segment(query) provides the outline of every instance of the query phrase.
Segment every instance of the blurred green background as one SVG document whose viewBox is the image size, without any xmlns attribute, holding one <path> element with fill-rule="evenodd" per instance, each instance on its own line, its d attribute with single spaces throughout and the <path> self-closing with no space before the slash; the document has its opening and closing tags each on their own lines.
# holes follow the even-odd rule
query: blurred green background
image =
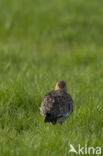
<svg viewBox="0 0 103 156">
<path fill-rule="evenodd" d="M 54 0 L 50 1 L 44 0 L 1 0 L 0 3 L 0 136 L 0 156 L 24 156 L 22 155 L 30 156 L 59 156 L 76 155 L 68 152 L 70 143 L 74 145 L 77 149 L 78 144 L 92 146 L 94 147 L 99 146 L 103 149 L 103 108 L 102 104 L 103 96 L 103 37 L 103 0 Z M 40 114 L 39 109 L 43 96 L 49 91 L 54 89 L 56 81 L 61 80 L 67 81 L 68 91 L 72 96 L 74 101 L 74 111 L 73 113 L 63 126 L 58 125 L 54 126 L 44 123 L 44 119 Z"/>
</svg>

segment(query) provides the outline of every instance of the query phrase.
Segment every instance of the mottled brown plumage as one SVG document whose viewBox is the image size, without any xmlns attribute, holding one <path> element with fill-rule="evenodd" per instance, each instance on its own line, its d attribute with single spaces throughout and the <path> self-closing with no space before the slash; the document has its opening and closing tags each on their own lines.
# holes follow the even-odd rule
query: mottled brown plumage
<svg viewBox="0 0 103 156">
<path fill-rule="evenodd" d="M 66 92 L 67 88 L 66 90 L 66 85 L 64 81 L 61 81 L 57 82 L 55 90 L 54 90 L 50 92 L 45 95 L 42 103 L 40 108 L 41 114 L 45 116 L 45 120 L 43 121 L 48 122 L 49 122 L 53 124 L 56 124 L 57 122 L 62 123 L 67 119 L 72 112 L 73 110 L 73 102 L 72 97 Z"/>
</svg>

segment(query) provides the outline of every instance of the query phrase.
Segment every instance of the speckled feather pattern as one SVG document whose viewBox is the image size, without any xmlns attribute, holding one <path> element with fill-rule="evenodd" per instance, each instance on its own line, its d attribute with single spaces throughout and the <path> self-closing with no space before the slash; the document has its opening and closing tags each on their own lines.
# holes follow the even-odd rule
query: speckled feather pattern
<svg viewBox="0 0 103 156">
<path fill-rule="evenodd" d="M 55 118 L 60 118 L 58 117 L 62 116 L 67 118 L 72 112 L 73 110 L 73 102 L 72 98 L 69 94 L 62 90 L 54 90 L 50 92 L 45 95 L 42 103 L 40 109 L 42 115 L 47 116 L 45 115 L 50 114 Z"/>
</svg>

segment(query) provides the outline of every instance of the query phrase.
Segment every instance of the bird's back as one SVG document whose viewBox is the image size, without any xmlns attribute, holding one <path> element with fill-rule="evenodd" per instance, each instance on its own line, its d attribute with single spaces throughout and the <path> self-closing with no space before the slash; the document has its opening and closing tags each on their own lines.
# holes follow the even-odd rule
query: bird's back
<svg viewBox="0 0 103 156">
<path fill-rule="evenodd" d="M 40 110 L 41 110 L 41 114 L 45 116 L 49 116 L 49 118 L 50 120 L 55 119 L 57 120 L 59 118 L 66 115 L 67 114 L 71 111 L 72 113 L 73 109 L 73 102 L 72 98 L 69 94 L 62 90 L 55 90 L 53 91 L 52 91 L 48 93 L 44 96 L 43 102 L 42 102 Z"/>
</svg>

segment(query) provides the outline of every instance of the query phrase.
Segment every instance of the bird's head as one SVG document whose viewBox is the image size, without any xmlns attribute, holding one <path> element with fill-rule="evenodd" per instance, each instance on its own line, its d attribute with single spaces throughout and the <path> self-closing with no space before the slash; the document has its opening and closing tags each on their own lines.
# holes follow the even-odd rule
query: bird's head
<svg viewBox="0 0 103 156">
<path fill-rule="evenodd" d="M 58 81 L 56 84 L 55 90 L 63 90 L 67 92 L 66 83 L 63 81 Z"/>
</svg>

